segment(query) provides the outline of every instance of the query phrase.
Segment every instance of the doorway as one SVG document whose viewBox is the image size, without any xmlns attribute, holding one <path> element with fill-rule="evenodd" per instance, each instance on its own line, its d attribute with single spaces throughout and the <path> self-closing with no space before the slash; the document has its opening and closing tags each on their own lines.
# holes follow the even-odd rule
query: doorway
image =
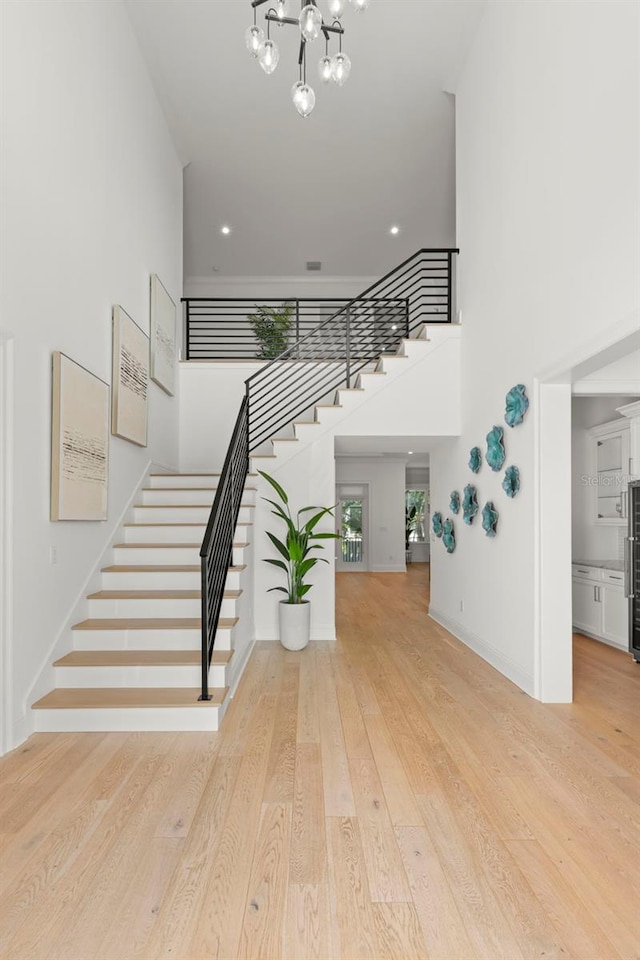
<svg viewBox="0 0 640 960">
<path fill-rule="evenodd" d="M 369 570 L 369 508 L 368 485 L 364 484 L 342 485 L 337 486 L 337 499 L 336 520 L 337 532 L 341 535 L 341 539 L 336 541 L 336 570 L 343 572 L 363 572 Z"/>
</svg>

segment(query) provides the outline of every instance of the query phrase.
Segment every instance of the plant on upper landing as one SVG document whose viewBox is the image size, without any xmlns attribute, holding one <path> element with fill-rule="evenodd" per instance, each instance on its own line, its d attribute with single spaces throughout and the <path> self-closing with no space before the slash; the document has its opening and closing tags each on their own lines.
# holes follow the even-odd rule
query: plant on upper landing
<svg viewBox="0 0 640 960">
<path fill-rule="evenodd" d="M 297 604 L 305 602 L 304 598 L 313 585 L 304 582 L 305 578 L 319 561 L 329 563 L 325 558 L 310 556 L 311 550 L 323 550 L 325 545 L 313 541 L 332 539 L 341 539 L 340 534 L 332 532 L 315 532 L 316 525 L 326 516 L 333 516 L 334 507 L 321 508 L 316 506 L 305 507 L 297 511 L 295 521 L 291 513 L 288 496 L 284 490 L 276 480 L 263 471 L 257 471 L 274 489 L 282 503 L 263 497 L 272 507 L 272 513 L 284 522 L 286 529 L 286 538 L 284 542 L 267 530 L 267 535 L 283 559 L 265 558 L 264 561 L 283 570 L 287 578 L 287 587 L 278 586 L 271 588 L 268 592 L 276 591 L 285 593 L 287 599 L 282 603 Z M 301 515 L 316 511 L 304 524 L 301 520 Z"/>
<path fill-rule="evenodd" d="M 273 359 L 286 350 L 289 345 L 289 336 L 292 324 L 293 303 L 287 302 L 277 307 L 272 307 L 264 305 L 256 306 L 256 313 L 247 317 L 260 346 L 259 359 Z"/>
</svg>

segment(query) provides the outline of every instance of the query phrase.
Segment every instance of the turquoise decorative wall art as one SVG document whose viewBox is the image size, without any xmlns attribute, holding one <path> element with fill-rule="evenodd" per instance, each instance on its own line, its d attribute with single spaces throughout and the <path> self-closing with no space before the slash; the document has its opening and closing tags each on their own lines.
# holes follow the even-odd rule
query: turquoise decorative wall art
<svg viewBox="0 0 640 960">
<path fill-rule="evenodd" d="M 475 516 L 478 514 L 479 506 L 477 499 L 477 491 L 475 485 L 468 485 L 464 488 L 463 495 L 463 519 L 465 524 L 471 525 Z"/>
<path fill-rule="evenodd" d="M 444 523 L 443 530 L 443 543 L 446 549 L 447 553 L 452 554 L 456 549 L 455 530 L 453 520 L 447 518 Z"/>
<path fill-rule="evenodd" d="M 470 458 L 468 464 L 469 467 L 474 474 L 477 474 L 480 470 L 482 462 L 482 452 L 479 446 L 474 446 L 470 452 Z"/>
<path fill-rule="evenodd" d="M 435 512 L 432 517 L 432 525 L 433 531 L 436 537 L 441 538 L 443 535 L 443 520 L 441 512 Z"/>
<path fill-rule="evenodd" d="M 492 501 L 488 501 L 485 505 L 482 512 L 482 526 L 487 536 L 493 539 L 496 535 L 499 515 Z"/>
<path fill-rule="evenodd" d="M 498 472 L 502 467 L 506 458 L 506 454 L 504 444 L 504 432 L 502 427 L 498 426 L 494 426 L 489 432 L 486 437 L 487 445 L 486 459 L 489 466 L 494 472 Z"/>
<path fill-rule="evenodd" d="M 460 508 L 460 496 L 458 491 L 453 490 L 450 495 L 450 509 L 456 516 L 459 512 Z"/>
<path fill-rule="evenodd" d="M 520 473 L 517 466 L 509 466 L 505 472 L 505 475 L 501 486 L 509 498 L 514 498 L 518 493 L 520 489 Z"/>
<path fill-rule="evenodd" d="M 523 421 L 529 406 L 529 400 L 526 393 L 526 389 L 523 384 L 519 384 L 510 389 L 506 396 L 505 401 L 506 405 L 504 418 L 506 423 L 511 427 L 519 426 Z"/>
</svg>

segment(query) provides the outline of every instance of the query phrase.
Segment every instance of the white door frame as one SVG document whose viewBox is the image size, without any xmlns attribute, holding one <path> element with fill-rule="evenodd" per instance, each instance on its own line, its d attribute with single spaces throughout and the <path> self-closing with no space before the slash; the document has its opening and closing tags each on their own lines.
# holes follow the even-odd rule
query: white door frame
<svg viewBox="0 0 640 960">
<path fill-rule="evenodd" d="M 637 314 L 632 314 L 597 338 L 581 346 L 534 380 L 533 391 L 535 491 L 536 497 L 534 512 L 534 597 L 534 697 L 545 702 L 571 702 L 573 693 L 571 555 L 571 413 L 572 383 L 640 348 L 640 322 Z"/>
<path fill-rule="evenodd" d="M 13 432 L 14 428 L 13 411 L 14 398 L 13 339 L 11 335 L 0 330 L 0 695 L 2 699 L 0 706 L 0 756 L 13 747 L 13 709 L 12 686 L 13 645 Z"/>
</svg>

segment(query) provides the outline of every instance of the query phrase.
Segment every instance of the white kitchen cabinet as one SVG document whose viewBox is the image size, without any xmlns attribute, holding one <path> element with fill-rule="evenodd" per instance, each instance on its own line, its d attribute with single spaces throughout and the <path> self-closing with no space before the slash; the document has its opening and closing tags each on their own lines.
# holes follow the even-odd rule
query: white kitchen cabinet
<svg viewBox="0 0 640 960">
<path fill-rule="evenodd" d="M 573 619 L 573 625 L 578 629 L 590 634 L 595 634 L 599 633 L 601 622 L 601 609 L 597 599 L 597 586 L 592 582 L 574 577 L 572 585 Z"/>
<path fill-rule="evenodd" d="M 622 416 L 620 419 L 591 428 L 589 434 L 593 440 L 592 473 L 587 479 L 593 490 L 593 512 L 594 522 L 600 525 L 626 525 L 628 498 L 627 490 L 630 474 L 630 420 Z"/>
<path fill-rule="evenodd" d="M 628 419 L 630 431 L 629 442 L 629 455 L 628 470 L 631 479 L 635 480 L 640 479 L 640 400 L 633 403 L 618 408 L 618 412 L 623 416 Z"/>
<path fill-rule="evenodd" d="M 576 629 L 624 650 L 628 650 L 628 602 L 624 595 L 623 576 L 622 572 L 584 565 L 574 565 L 572 581 L 573 624 Z"/>
</svg>

